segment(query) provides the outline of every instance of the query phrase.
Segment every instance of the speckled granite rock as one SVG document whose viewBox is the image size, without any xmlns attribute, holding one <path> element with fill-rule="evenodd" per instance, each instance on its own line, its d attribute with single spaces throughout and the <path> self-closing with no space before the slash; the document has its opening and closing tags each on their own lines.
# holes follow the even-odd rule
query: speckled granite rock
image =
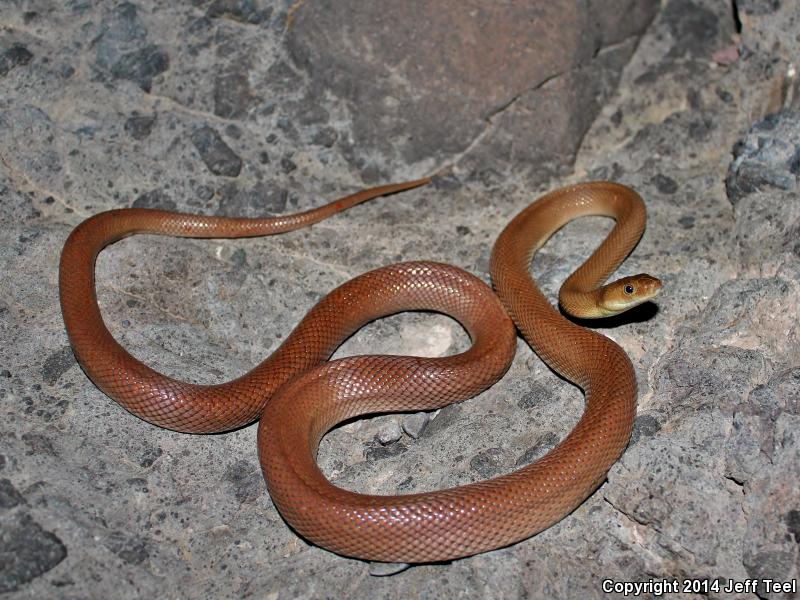
<svg viewBox="0 0 800 600">
<path fill-rule="evenodd" d="M 0 590 L 9 598 L 579 597 L 600 598 L 602 580 L 798 578 L 800 527 L 800 389 L 798 199 L 791 158 L 798 142 L 797 64 L 800 9 L 795 3 L 739 1 L 691 0 L 669 0 L 635 47 L 623 29 L 590 64 L 606 60 L 620 83 L 576 69 L 499 111 L 485 134 L 474 137 L 468 151 L 428 139 L 429 154 L 406 154 L 402 136 L 428 119 L 379 122 L 365 138 L 344 88 L 333 94 L 297 62 L 297 48 L 325 6 L 261 0 L 97 3 L 14 0 L 0 5 L 0 266 L 8 275 L 0 300 Z M 636 187 L 649 205 L 649 229 L 622 271 L 657 273 L 667 285 L 657 304 L 600 327 L 627 348 L 641 387 L 638 414 L 630 447 L 597 492 L 565 520 L 524 543 L 449 564 L 383 567 L 345 559 L 308 545 L 284 523 L 270 502 L 256 459 L 254 427 L 218 436 L 188 436 L 157 429 L 127 414 L 94 387 L 76 365 L 64 333 L 57 301 L 57 255 L 72 226 L 96 211 L 127 206 L 157 207 L 212 214 L 256 215 L 305 209 L 376 180 L 411 178 L 448 166 L 453 168 L 427 188 L 369 203 L 307 230 L 264 239 L 195 241 L 139 236 L 112 246 L 98 260 L 98 295 L 111 330 L 133 353 L 161 371 L 209 384 L 237 376 L 269 354 L 320 296 L 357 273 L 398 260 L 431 259 L 457 264 L 486 279 L 491 244 L 505 223 L 541 191 L 573 181 L 607 177 Z M 405 493 L 461 484 L 510 471 L 547 453 L 578 420 L 583 404 L 579 391 L 553 375 L 522 342 L 506 378 L 480 397 L 430 415 L 382 416 L 347 423 L 324 438 L 318 459 L 336 485 L 372 493 Z M 351 338 L 336 355 L 389 352 L 440 355 L 467 347 L 465 332 L 445 317 L 407 313 L 373 323 Z M 541 251 L 532 271 L 553 299 L 562 280 L 600 240 L 610 224 L 597 217 L 570 224 Z M 576 122 L 542 123 L 532 111 L 541 103 L 568 103 L 561 90 L 583 106 L 602 106 L 596 119 L 590 109 Z M 524 165 L 555 131 L 578 132 L 559 151 L 564 163 Z M 346 47 L 344 31 L 334 29 L 319 46 Z M 614 3 L 620 12 L 645 3 Z M 758 598 L 783 598 L 759 587 Z M 383 114 L 375 104 L 363 116 Z"/>
</svg>

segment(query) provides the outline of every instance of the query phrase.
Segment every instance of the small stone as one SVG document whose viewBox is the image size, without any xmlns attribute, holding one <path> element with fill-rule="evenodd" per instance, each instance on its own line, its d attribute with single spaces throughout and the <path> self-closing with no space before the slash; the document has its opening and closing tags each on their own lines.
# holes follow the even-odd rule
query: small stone
<svg viewBox="0 0 800 600">
<path fill-rule="evenodd" d="M 496 475 L 501 472 L 503 468 L 502 459 L 502 450 L 499 448 L 490 448 L 476 454 L 470 461 L 470 465 L 471 469 L 480 475 L 484 479 L 488 479 Z"/>
<path fill-rule="evenodd" d="M 214 81 L 214 113 L 223 118 L 239 119 L 245 116 L 252 105 L 254 101 L 250 86 L 247 71 L 241 71 L 220 74 Z"/>
<path fill-rule="evenodd" d="M 241 138 L 243 133 L 242 129 L 235 124 L 231 123 L 226 126 L 224 132 L 226 136 L 230 137 L 237 140 Z"/>
<path fill-rule="evenodd" d="M 648 438 L 653 436 L 661 429 L 661 425 L 653 415 L 643 414 L 637 417 L 635 421 L 629 444 L 631 446 L 637 443 L 642 438 Z"/>
<path fill-rule="evenodd" d="M 375 439 L 375 440 L 367 444 L 364 453 L 365 458 L 368 462 L 386 459 L 405 453 L 408 449 L 402 442 L 397 442 L 386 445 L 380 444 L 379 440 Z"/>
<path fill-rule="evenodd" d="M 147 138 L 151 132 L 156 119 L 156 115 L 140 115 L 135 113 L 125 121 L 124 130 L 132 137 L 137 140 L 141 140 Z"/>
<path fill-rule="evenodd" d="M 245 459 L 240 459 L 235 462 L 226 469 L 224 477 L 232 491 L 235 498 L 240 504 L 253 503 L 266 491 L 260 468 L 255 464 Z"/>
<path fill-rule="evenodd" d="M 319 130 L 311 140 L 314 144 L 329 148 L 334 145 L 338 138 L 338 134 L 334 128 L 326 127 Z"/>
<path fill-rule="evenodd" d="M 250 189 L 241 189 L 234 184 L 224 186 L 218 191 L 219 201 L 219 207 L 216 213 L 221 216 L 263 216 L 267 214 L 276 214 L 285 212 L 288 200 L 288 191 L 272 183 L 260 183 Z"/>
<path fill-rule="evenodd" d="M 4 77 L 13 69 L 18 66 L 26 65 L 31 62 L 34 56 L 27 48 L 19 44 L 15 44 L 0 55 L 0 77 Z"/>
<path fill-rule="evenodd" d="M 178 208 L 176 204 L 164 191 L 157 189 L 142 194 L 135 199 L 132 205 L 135 208 L 161 209 L 162 210 L 174 211 Z"/>
<path fill-rule="evenodd" d="M 418 439 L 425 429 L 429 421 L 429 415 L 425 412 L 420 412 L 407 415 L 403 418 L 402 428 L 411 438 Z"/>
<path fill-rule="evenodd" d="M 13 485 L 9 479 L 5 478 L 0 479 L 0 509 L 10 509 L 20 504 L 24 503 L 24 498 Z"/>
<path fill-rule="evenodd" d="M 785 520 L 787 528 L 793 537 L 796 543 L 800 543 L 800 510 L 791 509 L 786 515 Z"/>
<path fill-rule="evenodd" d="M 229 177 L 236 177 L 240 174 L 242 166 L 242 160 L 225 142 L 217 131 L 210 127 L 204 126 L 194 131 L 191 136 L 191 140 L 198 151 L 203 161 L 211 172 L 217 175 Z"/>
<path fill-rule="evenodd" d="M 166 51 L 157 45 L 151 45 L 144 48 L 126 53 L 112 66 L 111 71 L 114 78 L 135 81 L 144 92 L 150 92 L 153 78 L 169 69 L 169 57 Z"/>
<path fill-rule="evenodd" d="M 272 13 L 272 7 L 259 8 L 258 3 L 253 0 L 214 0 L 208 9 L 206 14 L 210 18 L 226 17 L 239 22 L 255 25 L 261 24 L 268 20 Z"/>
<path fill-rule="evenodd" d="M 523 394 L 517 402 L 518 407 L 526 410 L 531 409 L 543 403 L 551 396 L 552 392 L 544 385 L 538 382 L 532 382 L 528 391 Z"/>
<path fill-rule="evenodd" d="M 284 173 L 289 173 L 297 169 L 297 164 L 287 157 L 281 159 L 280 163 Z"/>
<path fill-rule="evenodd" d="M 27 514 L 12 513 L 0 520 L 0 563 L 3 567 L 0 571 L 0 593 L 15 591 L 24 585 L 52 569 L 67 557 L 67 549 L 59 538 L 51 532 L 45 530 Z"/>
<path fill-rule="evenodd" d="M 671 195 L 678 191 L 678 184 L 674 179 L 662 174 L 657 174 L 650 180 L 656 187 L 659 192 L 664 194 Z"/>
<path fill-rule="evenodd" d="M 398 441 L 402 436 L 402 431 L 398 422 L 393 419 L 382 427 L 377 436 L 381 445 L 387 445 Z"/>
<path fill-rule="evenodd" d="M 64 346 L 59 350 L 50 354 L 46 360 L 42 369 L 42 376 L 45 382 L 51 385 L 55 383 L 63 374 L 73 366 L 77 364 L 72 349 L 68 346 Z"/>
</svg>

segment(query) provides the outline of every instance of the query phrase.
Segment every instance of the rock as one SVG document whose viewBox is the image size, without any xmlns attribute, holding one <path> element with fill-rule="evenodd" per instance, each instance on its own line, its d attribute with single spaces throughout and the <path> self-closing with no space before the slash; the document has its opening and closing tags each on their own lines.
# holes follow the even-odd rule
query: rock
<svg viewBox="0 0 800 600">
<path fill-rule="evenodd" d="M 534 6 L 521 1 L 490 7 L 480 3 L 441 2 L 433 12 L 418 3 L 306 3 L 293 11 L 288 43 L 294 62 L 309 74 L 315 104 L 327 94 L 333 94 L 348 104 L 352 113 L 354 143 L 353 160 L 357 161 L 379 151 L 388 161 L 439 162 L 466 155 L 465 168 L 525 169 L 530 177 L 539 180 L 572 160 L 575 150 L 636 44 L 638 37 L 657 11 L 658 3 L 651 0 L 592 4 L 590 11 L 566 1 Z M 412 23 L 414 27 L 382 25 Z"/>
<path fill-rule="evenodd" d="M 737 249 L 743 263 L 760 273 L 766 274 L 773 273 L 785 260 L 796 260 L 800 255 L 800 202 L 796 191 L 755 191 L 738 200 L 736 207 L 736 221 L 734 232 Z"/>
<path fill-rule="evenodd" d="M 68 370 L 77 364 L 77 362 L 70 346 L 65 346 L 60 350 L 51 354 L 45 361 L 42 371 L 42 376 L 45 381 L 52 385 Z"/>
<path fill-rule="evenodd" d="M 33 60 L 34 56 L 26 47 L 20 44 L 15 44 L 0 54 L 0 78 L 6 76 L 15 67 L 27 65 Z"/>
<path fill-rule="evenodd" d="M 270 18 L 273 8 L 260 0 L 214 0 L 209 7 L 207 11 L 207 16 L 211 18 L 226 17 L 244 23 L 255 25 L 260 25 Z"/>
<path fill-rule="evenodd" d="M 400 442 L 391 443 L 387 445 L 381 443 L 377 437 L 373 442 L 368 444 L 364 451 L 364 457 L 368 462 L 385 460 L 399 455 L 405 453 L 408 449 L 406 445 Z"/>
<path fill-rule="evenodd" d="M 381 445 L 385 446 L 393 443 L 399 440 L 402 436 L 402 430 L 397 420 L 391 419 L 380 430 L 377 438 Z"/>
<path fill-rule="evenodd" d="M 150 92 L 155 77 L 169 69 L 169 56 L 166 50 L 158 44 L 148 43 L 149 32 L 141 17 L 139 6 L 129 2 L 123 2 L 109 11 L 103 18 L 100 35 L 93 42 L 97 66 L 110 73 L 113 78 L 134 81 L 144 92 Z"/>
<path fill-rule="evenodd" d="M 420 437 L 424 431 L 429 421 L 429 415 L 425 412 L 420 412 L 407 415 L 403 418 L 402 429 L 411 437 L 415 439 Z"/>
<path fill-rule="evenodd" d="M 470 463 L 470 468 L 478 474 L 481 479 L 488 479 L 497 475 L 503 471 L 503 453 L 501 448 L 490 448 L 480 452 L 471 458 Z"/>
<path fill-rule="evenodd" d="M 797 189 L 800 176 L 800 112 L 780 112 L 766 117 L 754 125 L 745 137 L 734 148 L 734 159 L 731 163 L 726 181 L 726 188 L 731 202 L 735 205 L 745 196 L 755 191 L 773 188 L 793 191 Z"/>
<path fill-rule="evenodd" d="M 126 120 L 124 127 L 126 132 L 132 137 L 137 140 L 142 140 L 147 138 L 151 132 L 156 119 L 156 115 L 140 115 L 135 113 Z"/>
<path fill-rule="evenodd" d="M 324 127 L 317 132 L 312 139 L 313 143 L 330 149 L 336 142 L 338 138 L 338 134 L 336 130 L 330 127 Z"/>
<path fill-rule="evenodd" d="M 163 190 L 155 189 L 140 195 L 136 198 L 132 204 L 132 208 L 142 208 L 157 209 L 175 211 L 177 207 L 176 203 Z"/>
<path fill-rule="evenodd" d="M 0 509 L 6 510 L 14 507 L 20 504 L 24 503 L 24 498 L 16 489 L 9 479 L 3 478 L 0 481 Z"/>
<path fill-rule="evenodd" d="M 193 131 L 191 139 L 201 158 L 211 172 L 218 176 L 236 177 L 240 174 L 242 167 L 242 160 L 225 142 L 217 131 L 210 127 L 206 126 Z"/>
<path fill-rule="evenodd" d="M 223 118 L 238 119 L 246 116 L 251 107 L 255 104 L 256 100 L 251 91 L 247 70 L 230 70 L 220 74 L 216 77 L 214 87 L 214 113 Z"/>
<path fill-rule="evenodd" d="M 151 92 L 152 81 L 155 77 L 169 69 L 169 57 L 164 49 L 156 45 L 150 45 L 143 48 L 123 54 L 120 58 L 111 68 L 111 73 L 115 78 L 129 80 L 137 83 L 144 92 Z"/>
<path fill-rule="evenodd" d="M 57 566 L 67 555 L 67 549 L 57 536 L 45 530 L 27 514 L 14 512 L 10 514 L 0 517 L 0 585 L 0 593 L 16 591 L 26 584 Z"/>
<path fill-rule="evenodd" d="M 256 501 L 262 494 L 264 490 L 261 484 L 263 480 L 259 466 L 248 460 L 240 459 L 235 462 L 227 468 L 224 477 L 232 489 L 236 500 L 240 503 L 251 503 Z"/>
<path fill-rule="evenodd" d="M 219 205 L 216 214 L 222 216 L 247 216 L 256 217 L 279 214 L 287 210 L 288 196 L 287 190 L 272 183 L 260 183 L 249 189 L 242 189 L 235 184 L 225 185 L 218 191 Z"/>
<path fill-rule="evenodd" d="M 136 536 L 132 536 L 121 531 L 113 531 L 103 542 L 111 551 L 125 562 L 132 565 L 139 565 L 149 558 L 149 552 L 147 548 L 147 541 Z"/>
</svg>

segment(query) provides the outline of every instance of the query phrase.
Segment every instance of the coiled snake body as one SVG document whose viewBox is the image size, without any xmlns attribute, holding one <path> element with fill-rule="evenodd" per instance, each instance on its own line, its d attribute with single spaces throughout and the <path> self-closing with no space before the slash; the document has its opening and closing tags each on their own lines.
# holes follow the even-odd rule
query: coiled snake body
<svg viewBox="0 0 800 600">
<path fill-rule="evenodd" d="M 402 263 L 374 270 L 345 283 L 318 303 L 271 356 L 241 378 L 218 385 L 193 385 L 160 374 L 131 356 L 111 335 L 103 321 L 96 299 L 94 265 L 101 248 L 133 233 L 151 233 L 189 237 L 249 237 L 298 229 L 367 199 L 424 185 L 428 179 L 368 189 L 303 214 L 261 219 L 207 217 L 144 209 L 117 209 L 88 218 L 71 233 L 62 252 L 59 285 L 64 322 L 77 359 L 96 385 L 130 412 L 158 426 L 197 433 L 231 430 L 259 419 L 258 452 L 271 497 L 286 520 L 310 541 L 341 554 L 378 561 L 419 562 L 445 560 L 493 549 L 524 539 L 551 525 L 575 508 L 597 487 L 628 442 L 634 417 L 637 391 L 634 371 L 626 354 L 617 344 L 562 317 L 539 291 L 527 271 L 534 252 L 561 226 L 580 215 L 600 214 L 616 218 L 617 224 L 601 246 L 563 285 L 560 296 L 562 307 L 580 317 L 612 315 L 653 297 L 661 286 L 657 279 L 642 274 L 599 287 L 636 244 L 644 229 L 645 215 L 643 201 L 629 188 L 602 181 L 551 192 L 517 216 L 500 235 L 492 254 L 492 279 L 500 301 L 482 281 L 455 267 L 431 262 Z M 512 360 L 516 345 L 513 321 L 533 348 L 551 367 L 586 391 L 586 411 L 573 431 L 545 457 L 508 475 L 448 490 L 400 496 L 366 496 L 332 486 L 316 466 L 315 457 L 320 438 L 338 422 L 367 413 L 434 409 L 475 395 L 501 378 Z M 470 334 L 472 346 L 461 354 L 440 358 L 361 356 L 326 362 L 337 346 L 365 323 L 396 312 L 419 309 L 440 311 L 458 320 Z"/>
</svg>

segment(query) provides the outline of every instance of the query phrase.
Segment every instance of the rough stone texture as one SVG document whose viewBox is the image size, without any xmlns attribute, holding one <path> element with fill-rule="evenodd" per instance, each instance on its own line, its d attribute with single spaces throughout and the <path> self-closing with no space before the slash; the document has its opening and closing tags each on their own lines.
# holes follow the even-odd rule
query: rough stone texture
<svg viewBox="0 0 800 600">
<path fill-rule="evenodd" d="M 371 165 L 383 177 L 385 169 L 371 161 L 376 152 L 397 161 L 428 166 L 448 161 L 465 167 L 476 177 L 498 177 L 512 170 L 525 171 L 529 180 L 544 181 L 554 172 L 568 168 L 589 125 L 612 90 L 642 31 L 655 15 L 659 4 L 653 0 L 615 0 L 611 2 L 560 1 L 532 3 L 522 0 L 496 4 L 474 0 L 437 2 L 435 7 L 424 1 L 394 2 L 388 0 L 366 3 L 355 0 L 299 3 L 293 11 L 287 44 L 294 64 L 309 75 L 307 102 L 318 103 L 333 94 L 351 114 L 349 162 L 362 169 Z M 325 122 L 329 115 L 317 110 L 307 120 Z"/>
<path fill-rule="evenodd" d="M 785 111 L 769 115 L 754 125 L 742 141 L 734 147 L 734 159 L 731 164 L 726 182 L 728 196 L 734 204 L 754 191 L 770 188 L 793 191 L 797 189 L 800 176 L 800 119 L 796 113 Z"/>
<path fill-rule="evenodd" d="M 27 513 L 19 512 L 0 516 L 0 585 L 0 593 L 15 591 L 57 566 L 67 555 L 67 551 L 60 539 L 51 532 L 43 530 Z"/>
<path fill-rule="evenodd" d="M 9 282 L 0 294 L 0 583 L 8 598 L 578 597 L 600 598 L 603 578 L 632 581 L 666 578 L 798 578 L 800 530 L 800 302 L 800 219 L 793 161 L 800 123 L 796 76 L 800 9 L 796 3 L 737 0 L 738 16 L 717 0 L 669 0 L 634 49 L 635 33 L 648 19 L 625 2 L 612 4 L 621 21 L 587 13 L 586 22 L 598 22 L 590 48 L 604 48 L 581 67 L 565 62 L 576 38 L 567 38 L 550 71 L 491 73 L 513 91 L 490 98 L 472 121 L 459 125 L 469 145 L 465 151 L 454 136 L 428 136 L 424 109 L 403 122 L 392 104 L 366 102 L 409 80 L 413 64 L 391 60 L 415 41 L 424 45 L 441 16 L 402 26 L 402 2 L 371 35 L 351 36 L 377 20 L 369 3 L 351 13 L 353 26 L 327 28 L 315 47 L 311 35 L 334 6 L 256 0 L 98 3 L 13 0 L 0 4 L 0 261 Z M 306 209 L 374 181 L 399 180 L 453 167 L 427 188 L 369 203 L 307 230 L 256 240 L 189 241 L 137 235 L 106 250 L 98 261 L 98 293 L 105 318 L 122 343 L 155 368 L 192 381 L 211 383 L 237 376 L 269 354 L 320 296 L 353 275 L 394 261 L 425 258 L 457 264 L 486 279 L 491 244 L 505 223 L 541 191 L 573 181 L 607 177 L 634 186 L 645 197 L 650 215 L 648 231 L 622 271 L 656 273 L 667 287 L 655 305 L 599 326 L 628 350 L 640 380 L 639 410 L 630 446 L 598 491 L 569 517 L 529 541 L 450 564 L 377 566 L 339 557 L 307 544 L 286 525 L 271 504 L 257 464 L 254 427 L 218 436 L 187 436 L 154 428 L 124 412 L 90 383 L 72 358 L 59 313 L 56 282 L 59 250 L 72 227 L 97 211 L 134 205 L 215 214 L 257 215 Z M 543 456 L 576 423 L 583 406 L 579 391 L 553 375 L 521 341 L 515 361 L 504 380 L 478 398 L 425 417 L 382 416 L 350 422 L 324 438 L 318 459 L 336 485 L 373 493 L 406 493 L 457 485 L 504 473 Z M 466 333 L 445 317 L 405 313 L 365 327 L 337 353 L 452 354 L 468 345 Z M 553 299 L 563 278 L 598 244 L 610 225 L 598 217 L 570 224 L 542 249 L 532 271 Z M 546 104 L 590 107 L 571 120 L 547 122 L 533 109 Z M 436 91 L 457 72 L 455 63 L 434 76 L 416 73 L 417 89 Z M 519 165 L 550 143 L 564 143 L 551 165 Z M 388 64 L 398 77 L 357 78 L 355 89 L 321 79 L 372 74 Z M 480 104 L 478 80 L 462 90 L 471 111 Z M 461 65 L 489 60 L 476 39 Z M 448 31 L 461 31 L 471 14 L 466 8 Z M 425 128 L 426 148 L 407 141 Z M 354 68 L 334 73 L 336 59 Z M 546 136 L 570 130 L 568 141 Z M 372 53 L 355 59 L 368 40 Z M 297 58 L 305 46 L 308 71 Z M 760 598 L 785 598 L 759 589 Z"/>
</svg>

